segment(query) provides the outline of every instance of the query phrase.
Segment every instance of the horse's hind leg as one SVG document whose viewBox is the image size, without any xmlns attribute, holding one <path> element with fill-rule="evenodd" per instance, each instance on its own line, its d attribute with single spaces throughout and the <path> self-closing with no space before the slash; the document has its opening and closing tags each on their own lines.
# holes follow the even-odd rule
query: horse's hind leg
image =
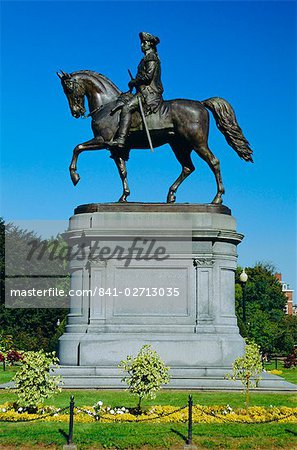
<svg viewBox="0 0 297 450">
<path fill-rule="evenodd" d="M 193 148 L 199 156 L 204 160 L 205 160 L 214 174 L 216 179 L 217 187 L 217 193 L 212 202 L 214 204 L 219 204 L 223 203 L 222 196 L 225 192 L 222 180 L 220 168 L 220 162 L 213 154 L 210 150 L 207 144 L 202 144 Z"/>
<path fill-rule="evenodd" d="M 191 150 L 190 148 L 184 148 L 183 146 L 183 151 L 175 145 L 171 145 L 173 151 L 177 159 L 180 163 L 182 167 L 182 172 L 169 189 L 167 197 L 167 203 L 174 203 L 176 199 L 175 193 L 180 185 L 195 169 L 195 168 L 191 160 L 190 154 Z"/>
<path fill-rule="evenodd" d="M 115 157 L 113 158 L 117 166 L 119 174 L 121 178 L 123 187 L 123 193 L 119 200 L 119 202 L 127 202 L 127 198 L 130 194 L 130 191 L 127 180 L 127 172 L 126 167 L 125 160 L 119 157 Z"/>
</svg>

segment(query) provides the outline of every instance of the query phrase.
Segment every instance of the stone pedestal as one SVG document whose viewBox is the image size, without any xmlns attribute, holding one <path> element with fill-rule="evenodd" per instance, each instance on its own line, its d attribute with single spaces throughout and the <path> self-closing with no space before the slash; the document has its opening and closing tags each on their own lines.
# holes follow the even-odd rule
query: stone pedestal
<svg viewBox="0 0 297 450">
<path fill-rule="evenodd" d="M 60 373 L 65 376 L 65 383 L 75 387 L 125 387 L 120 381 L 122 375 L 117 368 L 120 361 L 130 354 L 136 355 L 143 344 L 150 344 L 171 369 L 171 387 L 195 387 L 204 379 L 204 387 L 213 378 L 222 380 L 235 358 L 244 352 L 244 342 L 239 333 L 235 313 L 234 282 L 237 259 L 237 246 L 244 236 L 237 233 L 235 220 L 227 207 L 213 205 L 163 204 L 130 204 L 96 204 L 79 206 L 70 220 L 69 230 L 65 235 L 69 243 L 76 251 L 83 246 L 85 254 L 70 261 L 71 279 L 71 288 L 75 294 L 72 298 L 67 328 L 59 343 Z M 116 247 L 127 249 L 137 239 L 127 259 L 119 259 L 119 252 L 108 260 L 108 247 L 112 252 Z M 151 257 L 138 258 L 141 248 Z M 154 243 L 154 249 L 148 252 L 148 245 Z"/>
</svg>

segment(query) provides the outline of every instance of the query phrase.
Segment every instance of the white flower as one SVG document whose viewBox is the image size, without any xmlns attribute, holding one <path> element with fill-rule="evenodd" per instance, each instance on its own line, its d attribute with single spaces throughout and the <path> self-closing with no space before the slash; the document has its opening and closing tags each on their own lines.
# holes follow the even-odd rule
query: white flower
<svg viewBox="0 0 297 450">
<path fill-rule="evenodd" d="M 101 407 L 103 404 L 103 402 L 102 401 L 98 401 L 97 404 L 98 405 Z"/>
<path fill-rule="evenodd" d="M 113 409 L 111 409 L 110 412 L 110 414 L 114 414 L 115 413 Z"/>
<path fill-rule="evenodd" d="M 125 412 L 127 410 L 125 409 L 127 408 L 123 407 L 120 409 Z"/>
<path fill-rule="evenodd" d="M 23 410 L 23 408 L 21 406 L 19 409 L 18 407 L 18 412 L 24 411 Z"/>
<path fill-rule="evenodd" d="M 6 412 L 7 411 L 5 407 L 4 409 L 3 407 L 2 412 Z"/>
</svg>

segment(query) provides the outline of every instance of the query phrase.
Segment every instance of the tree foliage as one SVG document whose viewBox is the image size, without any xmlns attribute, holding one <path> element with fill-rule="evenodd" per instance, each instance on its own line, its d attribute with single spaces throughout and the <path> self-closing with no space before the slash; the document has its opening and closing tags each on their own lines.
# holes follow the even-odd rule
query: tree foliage
<svg viewBox="0 0 297 450">
<path fill-rule="evenodd" d="M 294 348 L 294 339 L 297 344 L 296 335 L 297 331 L 292 333 L 294 319 L 288 319 L 284 311 L 286 303 L 286 297 L 282 291 L 282 287 L 275 275 L 275 269 L 272 265 L 263 263 L 258 263 L 253 267 L 249 267 L 245 269 L 248 276 L 245 289 L 246 309 L 246 324 L 244 324 L 242 319 L 243 307 L 243 287 L 239 278 L 242 268 L 238 268 L 236 274 L 236 284 L 235 293 L 238 324 L 242 336 L 254 340 L 260 347 L 262 352 L 270 354 L 275 353 L 288 354 Z"/>
<path fill-rule="evenodd" d="M 13 252 L 10 259 L 13 263 L 14 258 L 22 258 L 25 253 L 24 248 L 30 241 L 34 240 L 42 242 L 42 239 L 33 232 L 21 229 L 12 224 L 5 224 L 0 218 L 0 289 L 1 293 L 0 310 L 0 326 L 1 334 L 6 335 L 11 335 L 14 343 L 14 348 L 18 350 L 32 351 L 42 349 L 51 351 L 56 349 L 58 337 L 62 334 L 65 326 L 65 320 L 68 310 L 64 308 L 24 308 L 20 302 L 20 307 L 9 308 L 5 307 L 5 240 L 10 242 L 10 252 Z M 57 322 L 59 318 L 61 325 L 57 328 Z M 42 264 L 42 261 L 35 261 L 34 264 Z M 58 260 L 57 264 L 65 264 Z M 48 283 L 53 283 L 50 279 Z M 19 261 L 19 267 L 22 267 Z M 38 266 L 38 270 L 42 269 Z M 34 267 L 32 267 L 34 274 Z"/>
<path fill-rule="evenodd" d="M 59 361 L 54 352 L 50 353 L 46 353 L 42 351 L 35 352 L 29 351 L 23 355 L 23 363 L 13 379 L 15 383 L 15 388 L 18 398 L 17 407 L 25 408 L 32 412 L 36 410 L 38 406 L 43 404 L 44 400 L 61 391 L 58 385 L 61 380 L 60 376 L 53 376 L 51 373 L 57 365 Z"/>
<path fill-rule="evenodd" d="M 127 359 L 122 361 L 119 366 L 123 371 L 128 372 L 128 375 L 124 376 L 122 380 L 127 383 L 129 391 L 134 395 L 138 397 L 138 409 L 140 410 L 142 398 L 150 398 L 152 399 L 156 397 L 156 392 L 158 392 L 163 384 L 167 384 L 170 380 L 168 373 L 169 367 L 166 367 L 164 363 L 157 353 L 150 345 L 144 345 L 140 350 L 138 354 L 134 359 L 133 356 L 127 356 Z"/>
</svg>

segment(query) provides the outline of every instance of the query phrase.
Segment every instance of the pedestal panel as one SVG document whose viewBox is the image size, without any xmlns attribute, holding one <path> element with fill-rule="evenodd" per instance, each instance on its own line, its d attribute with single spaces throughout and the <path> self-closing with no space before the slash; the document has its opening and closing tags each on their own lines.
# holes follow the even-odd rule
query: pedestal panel
<svg viewBox="0 0 297 450">
<path fill-rule="evenodd" d="M 76 214 L 70 218 L 69 230 L 65 235 L 69 244 L 77 249 L 84 247 L 84 258 L 72 260 L 70 264 L 72 281 L 71 288 L 86 292 L 73 297 L 66 333 L 60 338 L 59 355 L 63 370 L 70 373 L 74 366 L 78 368 L 93 367 L 111 375 L 103 381 L 111 386 L 117 385 L 115 375 L 119 362 L 129 354 L 137 354 L 142 345 L 150 344 L 171 368 L 173 376 L 172 382 L 174 386 L 175 373 L 184 373 L 183 387 L 187 387 L 187 379 L 192 379 L 188 384 L 191 388 L 196 374 L 203 369 L 209 376 L 220 368 L 225 371 L 244 350 L 244 342 L 239 333 L 235 316 L 234 279 L 237 260 L 237 246 L 244 237 L 236 231 L 236 223 L 228 208 L 212 205 L 111 204 L 107 205 L 84 205 L 76 209 Z M 139 257 L 141 249 L 147 251 L 147 258 Z M 157 250 L 161 258 L 152 257 Z M 131 249 L 125 253 L 120 253 L 122 248 Z M 151 253 L 145 245 L 151 245 Z M 178 386 L 182 382 L 179 375 Z"/>
</svg>

